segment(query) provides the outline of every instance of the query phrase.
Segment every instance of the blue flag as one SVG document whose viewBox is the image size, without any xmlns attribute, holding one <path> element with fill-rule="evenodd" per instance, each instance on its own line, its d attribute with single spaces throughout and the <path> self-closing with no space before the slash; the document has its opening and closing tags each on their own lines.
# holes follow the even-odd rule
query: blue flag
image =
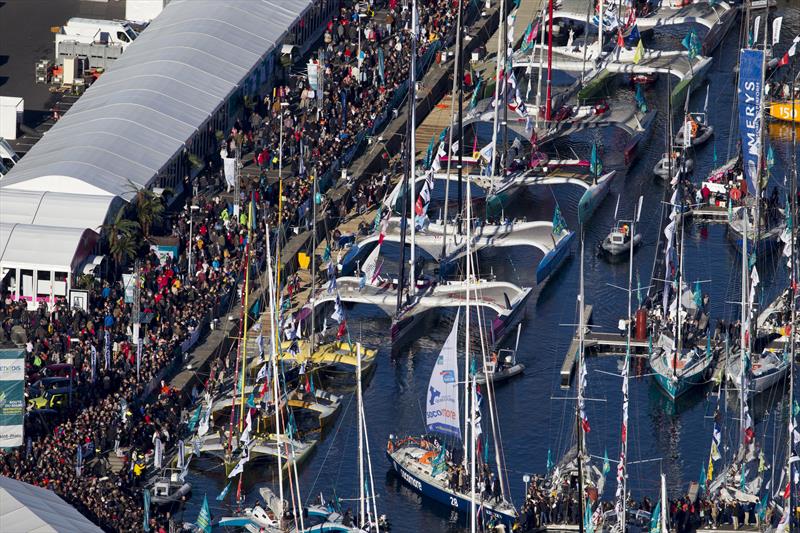
<svg viewBox="0 0 800 533">
<path fill-rule="evenodd" d="M 207 495 L 204 495 L 204 499 L 202 507 L 198 515 L 195 525 L 202 531 L 206 533 L 211 533 L 212 529 L 211 522 L 211 516 L 207 499 Z"/>
<path fill-rule="evenodd" d="M 224 501 L 228 493 L 231 486 L 232 481 L 229 481 L 227 485 L 225 487 L 216 498 L 217 501 Z"/>
<path fill-rule="evenodd" d="M 148 532 L 150 531 L 149 521 L 150 517 L 149 518 L 150 510 L 150 493 L 149 489 L 144 489 L 143 493 L 144 507 L 143 531 Z"/>
<path fill-rule="evenodd" d="M 641 37 L 640 33 L 638 29 L 638 25 L 634 25 L 634 26 L 628 36 L 623 39 L 626 45 L 632 46 L 638 43 Z"/>
</svg>

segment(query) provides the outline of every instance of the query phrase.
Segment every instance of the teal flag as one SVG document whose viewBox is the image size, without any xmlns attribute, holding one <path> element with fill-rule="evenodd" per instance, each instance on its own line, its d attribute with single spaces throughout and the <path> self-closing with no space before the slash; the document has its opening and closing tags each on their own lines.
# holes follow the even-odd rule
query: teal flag
<svg viewBox="0 0 800 533">
<path fill-rule="evenodd" d="M 637 272 L 637 299 L 639 307 L 641 308 L 643 301 L 642 289 L 641 284 L 641 280 L 640 282 L 638 271 Z"/>
<path fill-rule="evenodd" d="M 730 223 L 733 219 L 733 209 L 732 202 L 730 198 L 728 198 L 728 206 L 727 204 L 728 210 L 728 220 Z"/>
<path fill-rule="evenodd" d="M 560 206 L 556 202 L 553 219 L 552 226 L 552 233 L 555 235 L 559 235 L 567 229 L 565 220 L 562 215 L 560 210 Z"/>
<path fill-rule="evenodd" d="M 701 491 L 704 491 L 706 487 L 706 469 L 705 464 L 701 464 L 700 474 L 699 481 L 699 486 Z"/>
<path fill-rule="evenodd" d="M 211 533 L 212 529 L 211 522 L 211 516 L 207 499 L 207 495 L 204 495 L 204 501 L 201 509 L 196 520 L 195 525 L 202 531 L 206 533 Z"/>
<path fill-rule="evenodd" d="M 639 108 L 642 113 L 647 113 L 648 109 L 647 103 L 645 98 L 641 84 L 637 84 L 635 99 Z"/>
<path fill-rule="evenodd" d="M 650 533 L 660 533 L 661 529 L 660 522 L 661 507 L 661 503 L 662 502 L 658 501 L 653 511 L 651 516 L 650 527 Z"/>
<path fill-rule="evenodd" d="M 150 517 L 150 493 L 149 489 L 144 489 L 143 493 L 144 507 L 143 531 L 148 532 L 150 531 L 149 521 Z"/>
<path fill-rule="evenodd" d="M 792 412 L 792 416 L 797 416 L 798 413 L 800 413 L 800 404 L 796 399 L 793 403 Z"/>
<path fill-rule="evenodd" d="M 711 358 L 712 353 L 711 346 L 711 336 L 707 334 L 706 352 L 706 356 L 707 358 Z"/>
<path fill-rule="evenodd" d="M 769 491 L 765 491 L 761 501 L 757 506 L 757 512 L 759 517 L 761 521 L 764 521 L 766 512 L 768 505 Z"/>
<path fill-rule="evenodd" d="M 749 256 L 748 264 L 748 268 L 751 269 L 755 266 L 757 259 L 756 251 L 754 250 Z"/>
<path fill-rule="evenodd" d="M 331 256 L 331 252 L 330 245 L 326 243 L 326 246 L 324 250 L 322 258 L 323 262 L 326 262 L 330 260 Z"/>
<path fill-rule="evenodd" d="M 446 454 L 446 448 L 443 444 L 440 449 L 439 453 L 431 462 L 432 468 L 431 472 L 431 476 L 435 477 L 441 473 L 447 471 Z"/>
<path fill-rule="evenodd" d="M 611 469 L 610 466 L 610 462 L 608 457 L 607 450 L 605 450 L 604 453 L 604 459 L 603 463 L 602 472 L 603 476 L 605 476 L 609 473 Z"/>
<path fill-rule="evenodd" d="M 430 168 L 432 161 L 435 145 L 435 136 L 432 136 L 431 140 L 427 149 L 426 156 L 424 161 L 424 165 L 426 168 Z"/>
<path fill-rule="evenodd" d="M 743 467 L 741 471 L 740 480 L 740 490 L 744 491 L 746 487 L 746 469 Z"/>
<path fill-rule="evenodd" d="M 196 426 L 200 418 L 202 409 L 202 404 L 197 406 L 197 408 L 193 414 L 187 425 L 188 432 L 193 433 Z"/>
<path fill-rule="evenodd" d="M 481 94 L 482 84 L 482 79 L 479 78 L 472 95 L 470 101 L 469 105 L 469 109 L 475 108 L 478 102 L 479 96 Z"/>
<path fill-rule="evenodd" d="M 592 175 L 597 177 L 601 175 L 602 171 L 602 162 L 599 158 L 597 152 L 597 146 L 595 142 L 592 147 L 591 157 L 590 162 L 590 171 Z"/>
<path fill-rule="evenodd" d="M 585 510 L 584 515 L 584 529 L 585 533 L 594 533 L 594 526 L 592 516 L 591 499 L 587 498 L 584 506 Z"/>
<path fill-rule="evenodd" d="M 695 284 L 695 288 L 693 294 L 695 304 L 698 308 L 702 307 L 702 292 L 700 282 L 698 279 Z"/>
<path fill-rule="evenodd" d="M 688 52 L 688 56 L 690 60 L 691 60 L 698 56 L 702 50 L 702 45 L 696 33 L 691 29 L 681 43 Z"/>
<path fill-rule="evenodd" d="M 652 355 L 652 347 L 653 349 L 652 342 L 652 335 L 649 335 L 648 338 L 648 354 L 651 355 Z"/>
<path fill-rule="evenodd" d="M 227 485 L 225 487 L 216 498 L 217 501 L 224 501 L 228 493 L 231 486 L 232 481 L 229 481 Z"/>
<path fill-rule="evenodd" d="M 547 459 L 546 470 L 548 473 L 552 471 L 554 464 L 552 460 L 551 450 L 549 449 L 548 448 Z"/>
<path fill-rule="evenodd" d="M 766 161 L 767 167 L 770 171 L 772 169 L 775 163 L 775 156 L 774 151 L 772 145 L 769 145 L 767 152 Z"/>
</svg>

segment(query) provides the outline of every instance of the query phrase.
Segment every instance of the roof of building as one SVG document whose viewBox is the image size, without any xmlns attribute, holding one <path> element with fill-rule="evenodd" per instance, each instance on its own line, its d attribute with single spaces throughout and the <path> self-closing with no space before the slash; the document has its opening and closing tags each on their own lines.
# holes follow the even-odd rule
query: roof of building
<svg viewBox="0 0 800 533">
<path fill-rule="evenodd" d="M 24 224 L 94 229 L 99 232 L 99 227 L 107 222 L 107 218 L 113 215 L 124 202 L 119 198 L 106 195 L 92 195 L 5 189 L 0 196 L 0 220 L 5 224 Z"/>
<path fill-rule="evenodd" d="M 98 234 L 90 229 L 0 222 L 0 263 L 5 267 L 13 266 L 26 269 L 48 271 L 75 271 L 89 254 L 99 238 Z"/>
<path fill-rule="evenodd" d="M 1 188 L 129 197 L 133 195 L 131 184 L 145 188 L 221 105 L 226 105 L 229 97 L 247 76 L 282 40 L 292 26 L 312 4 L 314 0 L 241 0 L 234 2 L 215 0 L 173 0 L 112 66 L 102 75 L 55 125 L 0 182 Z"/>
<path fill-rule="evenodd" d="M 85 533 L 99 533 L 103 531 L 52 491 L 0 475 L 0 530 L 10 532 L 20 532 L 41 533 L 63 531 L 79 531 Z"/>
</svg>

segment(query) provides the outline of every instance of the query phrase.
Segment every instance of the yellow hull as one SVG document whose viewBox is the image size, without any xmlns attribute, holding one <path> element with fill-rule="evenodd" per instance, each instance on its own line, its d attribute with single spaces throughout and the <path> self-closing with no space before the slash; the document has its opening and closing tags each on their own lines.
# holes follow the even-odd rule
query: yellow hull
<svg viewBox="0 0 800 533">
<path fill-rule="evenodd" d="M 351 345 L 343 341 L 318 344 L 313 354 L 309 355 L 311 341 L 305 340 L 298 341 L 299 353 L 295 355 L 289 352 L 291 342 L 283 342 L 281 360 L 290 361 L 295 361 L 299 363 L 310 362 L 316 365 L 326 366 L 335 364 L 350 367 L 355 371 L 357 364 L 357 344 L 353 344 L 351 350 Z M 361 345 L 362 371 L 368 370 L 374 362 L 378 351 Z M 253 367 L 260 366 L 257 361 L 249 365 Z"/>
<path fill-rule="evenodd" d="M 783 103 L 772 103 L 769 108 L 770 112 L 770 116 L 778 120 L 800 122 L 800 100 L 796 100 L 792 103 L 787 102 Z"/>
<path fill-rule="evenodd" d="M 311 343 L 306 340 L 299 341 L 299 352 L 296 356 L 288 352 L 291 342 L 284 342 L 282 346 L 283 353 L 281 358 L 284 360 L 295 360 L 300 363 L 308 361 L 318 365 L 325 365 L 338 364 L 352 367 L 354 371 L 357 365 L 357 348 L 356 344 L 351 345 L 346 342 L 340 341 L 318 345 L 313 354 L 309 356 Z M 374 361 L 378 350 L 367 348 L 362 345 L 361 350 L 361 359 L 362 370 L 371 366 Z"/>
</svg>

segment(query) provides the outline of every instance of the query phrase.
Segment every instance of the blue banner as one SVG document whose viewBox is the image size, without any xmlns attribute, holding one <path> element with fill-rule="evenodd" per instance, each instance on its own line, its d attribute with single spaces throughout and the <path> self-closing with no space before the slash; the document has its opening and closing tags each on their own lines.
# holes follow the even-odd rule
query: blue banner
<svg viewBox="0 0 800 533">
<path fill-rule="evenodd" d="M 762 50 L 742 49 L 740 55 L 740 69 L 738 91 L 738 114 L 740 139 L 742 151 L 744 173 L 746 177 L 748 188 L 754 194 L 758 187 L 760 164 L 762 117 L 763 73 L 764 58 Z"/>
</svg>

